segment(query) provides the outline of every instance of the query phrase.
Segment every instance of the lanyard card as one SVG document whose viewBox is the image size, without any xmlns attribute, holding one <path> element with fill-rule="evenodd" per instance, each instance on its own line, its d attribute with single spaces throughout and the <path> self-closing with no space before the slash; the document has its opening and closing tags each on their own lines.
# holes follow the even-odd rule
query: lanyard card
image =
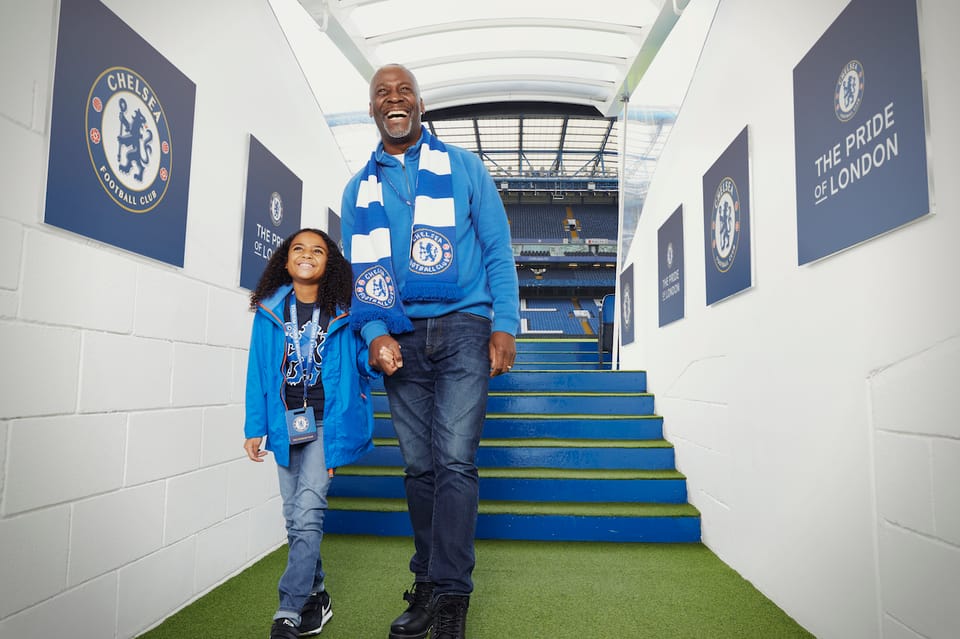
<svg viewBox="0 0 960 639">
<path fill-rule="evenodd" d="M 318 432 L 314 414 L 314 410 L 312 406 L 309 406 L 301 408 L 289 410 L 285 414 L 288 431 L 289 443 L 293 445 L 307 443 L 317 439 Z"/>
</svg>

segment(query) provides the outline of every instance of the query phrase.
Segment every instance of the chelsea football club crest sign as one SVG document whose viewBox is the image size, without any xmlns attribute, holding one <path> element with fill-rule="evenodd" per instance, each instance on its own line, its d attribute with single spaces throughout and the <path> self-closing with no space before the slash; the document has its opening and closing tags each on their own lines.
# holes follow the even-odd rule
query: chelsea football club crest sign
<svg viewBox="0 0 960 639">
<path fill-rule="evenodd" d="M 171 177 L 172 145 L 162 104 L 146 80 L 133 70 L 121 67 L 114 67 L 103 72 L 94 82 L 86 106 L 87 145 L 93 170 L 107 193 L 118 206 L 132 213 L 145 213 L 155 208 L 164 198 Z"/>
<path fill-rule="evenodd" d="M 716 189 L 714 196 L 711 222 L 712 250 L 714 264 L 718 271 L 726 273 L 734 263 L 740 238 L 741 220 L 741 206 L 739 194 L 735 180 L 729 177 L 724 177 Z"/>
<path fill-rule="evenodd" d="M 703 177 L 704 248 L 705 252 L 706 300 L 708 305 L 748 288 L 752 285 L 752 273 L 750 235 L 749 163 L 748 128 L 744 128 L 727 148 Z"/>
<path fill-rule="evenodd" d="M 684 255 L 683 232 L 683 207 L 681 206 L 658 228 L 658 278 L 660 283 L 658 289 L 658 305 L 659 327 L 684 317 Z"/>
<path fill-rule="evenodd" d="M 117 16 L 96 0 L 69 0 L 61 3 L 53 98 L 44 222 L 178 267 L 183 264 L 196 86 Z"/>
<path fill-rule="evenodd" d="M 807 264 L 857 245 L 928 214 L 930 209 L 924 102 L 916 0 L 852 0 L 793 69 L 798 264 Z"/>
<path fill-rule="evenodd" d="M 302 181 L 254 135 L 249 135 L 249 146 L 243 238 L 241 254 L 240 286 L 251 290 L 255 288 L 269 259 L 286 238 L 301 229 Z"/>
</svg>

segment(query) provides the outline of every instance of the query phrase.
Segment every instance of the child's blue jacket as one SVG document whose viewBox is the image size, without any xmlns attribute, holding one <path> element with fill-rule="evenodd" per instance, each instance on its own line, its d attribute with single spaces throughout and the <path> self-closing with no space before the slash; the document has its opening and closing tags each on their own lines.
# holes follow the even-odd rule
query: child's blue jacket
<svg viewBox="0 0 960 639">
<path fill-rule="evenodd" d="M 327 329 L 326 339 L 321 347 L 321 380 L 324 391 L 323 437 L 326 466 L 332 469 L 354 462 L 372 449 L 373 415 L 370 380 L 381 375 L 369 366 L 367 346 L 357 333 L 349 327 L 349 316 L 345 313 L 333 319 Z M 283 307 L 293 286 L 285 285 L 261 303 L 254 317 L 248 358 L 244 433 L 246 438 L 267 436 L 265 448 L 274 454 L 276 463 L 285 467 L 289 465 L 289 444 L 286 421 L 285 390 L 286 346 L 283 325 Z"/>
</svg>

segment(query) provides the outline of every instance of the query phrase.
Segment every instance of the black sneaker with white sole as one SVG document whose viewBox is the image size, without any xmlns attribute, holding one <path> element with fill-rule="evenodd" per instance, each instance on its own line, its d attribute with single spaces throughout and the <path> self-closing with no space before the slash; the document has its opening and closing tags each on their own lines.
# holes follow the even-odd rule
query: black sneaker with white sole
<svg viewBox="0 0 960 639">
<path fill-rule="evenodd" d="M 270 639 L 297 639 L 300 635 L 298 626 L 289 618 L 278 618 L 273 621 L 270 634 Z"/>
<path fill-rule="evenodd" d="M 320 633 L 323 627 L 332 618 L 332 610 L 331 599 L 329 595 L 325 590 L 321 592 L 311 594 L 308 600 L 301 611 L 301 621 L 299 629 L 299 637 L 314 635 Z"/>
</svg>

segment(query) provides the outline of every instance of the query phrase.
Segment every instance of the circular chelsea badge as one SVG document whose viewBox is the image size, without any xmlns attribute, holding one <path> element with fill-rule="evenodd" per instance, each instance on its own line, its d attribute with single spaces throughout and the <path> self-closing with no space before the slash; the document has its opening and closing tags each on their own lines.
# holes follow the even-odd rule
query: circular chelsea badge
<svg viewBox="0 0 960 639">
<path fill-rule="evenodd" d="M 395 288 L 391 276 L 381 265 L 374 265 L 366 270 L 356 279 L 355 292 L 358 299 L 362 302 L 386 308 L 390 308 L 394 306 L 396 299 Z"/>
<path fill-rule="evenodd" d="M 846 122 L 853 118 L 861 105 L 864 93 L 864 68 L 858 60 L 852 60 L 843 67 L 836 84 L 834 99 L 835 116 L 842 122 Z"/>
<path fill-rule="evenodd" d="M 277 192 L 272 192 L 270 196 L 269 207 L 270 217 L 272 224 L 276 227 L 280 226 L 283 220 L 283 201 L 281 195 Z"/>
<path fill-rule="evenodd" d="M 728 271 L 734 262 L 738 246 L 741 222 L 741 208 L 739 194 L 736 184 L 732 178 L 726 177 L 721 180 L 715 193 L 712 213 L 711 228 L 711 240 L 712 252 L 716 268 L 722 272 Z"/>
<path fill-rule="evenodd" d="M 292 424 L 293 428 L 296 432 L 302 433 L 307 431 L 309 427 L 309 422 L 308 418 L 302 415 L 297 415 L 294 419 Z"/>
<path fill-rule="evenodd" d="M 162 201 L 170 183 L 172 160 L 172 145 L 166 117 L 161 102 L 145 78 L 135 71 L 124 67 L 112 67 L 102 72 L 91 87 L 86 106 L 86 118 L 87 146 L 92 166 L 102 186 L 111 199 L 122 208 L 133 213 L 144 213 L 150 211 Z"/>
<path fill-rule="evenodd" d="M 419 228 L 414 231 L 412 238 L 410 265 L 410 271 L 430 275 L 442 272 L 449 267 L 453 259 L 451 242 L 443 235 L 430 228 Z"/>
</svg>

